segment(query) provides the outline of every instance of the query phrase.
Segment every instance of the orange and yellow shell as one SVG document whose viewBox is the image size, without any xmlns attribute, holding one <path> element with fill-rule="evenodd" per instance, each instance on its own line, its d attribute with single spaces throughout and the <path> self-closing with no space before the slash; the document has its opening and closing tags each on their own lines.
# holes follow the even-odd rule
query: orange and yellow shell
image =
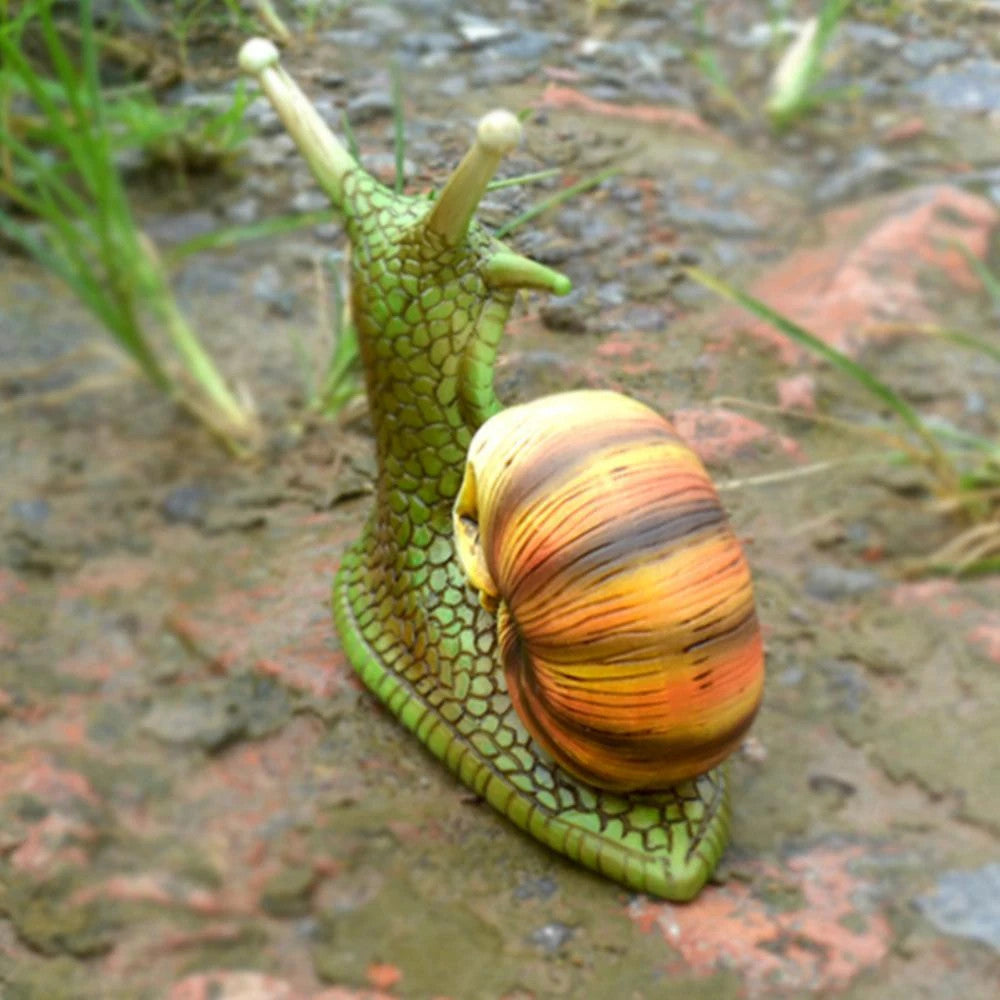
<svg viewBox="0 0 1000 1000">
<path fill-rule="evenodd" d="M 704 467 L 664 418 L 642 404 L 611 391 L 583 391 L 558 394 L 504 410 L 486 422 L 473 437 L 454 511 L 455 540 L 460 564 L 485 606 L 496 613 L 502 661 L 513 704 L 531 735 L 567 772 L 595 786 L 620 792 L 661 789 L 710 770 L 735 750 L 759 707 L 763 683 L 763 649 L 747 562 Z"/>
</svg>

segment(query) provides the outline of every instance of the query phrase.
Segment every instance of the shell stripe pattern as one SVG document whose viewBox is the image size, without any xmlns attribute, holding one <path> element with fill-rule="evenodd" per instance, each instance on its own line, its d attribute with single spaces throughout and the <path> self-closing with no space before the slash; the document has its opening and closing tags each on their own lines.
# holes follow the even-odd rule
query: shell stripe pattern
<svg viewBox="0 0 1000 1000">
<path fill-rule="evenodd" d="M 495 478 L 479 475 L 479 529 L 487 571 L 500 598 L 499 633 L 511 696 L 537 740 L 568 770 L 592 784 L 619 789 L 659 788 L 707 771 L 731 753 L 750 724 L 760 701 L 762 648 L 747 564 L 702 463 L 661 416 L 639 403 L 613 393 L 582 392 L 534 401 L 530 418 L 517 406 L 492 419 L 503 423 L 484 456 L 473 441 L 470 462 L 503 469 Z"/>
</svg>

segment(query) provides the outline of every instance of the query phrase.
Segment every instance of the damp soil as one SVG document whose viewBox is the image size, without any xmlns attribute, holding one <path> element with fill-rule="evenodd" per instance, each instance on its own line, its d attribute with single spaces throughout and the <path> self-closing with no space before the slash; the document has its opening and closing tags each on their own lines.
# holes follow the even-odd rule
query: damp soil
<svg viewBox="0 0 1000 1000">
<path fill-rule="evenodd" d="M 799 357 L 790 362 L 683 275 L 688 262 L 748 285 L 796 251 L 823 243 L 823 212 L 929 184 L 950 185 L 988 201 L 1000 181 L 1000 140 L 989 108 L 943 108 L 919 96 L 916 42 L 952 43 L 961 59 L 986 59 L 997 12 L 926 3 L 914 14 L 855 21 L 839 52 L 839 73 L 865 84 L 869 99 L 828 103 L 783 137 L 757 114 L 773 49 L 743 44 L 768 18 L 709 3 L 707 31 L 749 113 L 739 116 L 687 58 L 700 45 L 693 4 L 664 16 L 659 4 L 576 5 L 554 25 L 535 5 L 483 5 L 482 20 L 456 21 L 441 4 L 358 7 L 286 57 L 308 91 L 338 109 L 355 101 L 357 139 L 376 170 L 391 164 L 392 123 L 370 94 L 385 93 L 393 44 L 404 56 L 411 190 L 438 187 L 465 147 L 474 118 L 494 105 L 534 109 L 506 176 L 557 165 L 565 176 L 538 191 L 512 188 L 490 196 L 481 216 L 497 225 L 562 184 L 615 165 L 617 176 L 516 232 L 512 245 L 570 274 L 576 290 L 565 302 L 530 296 L 517 305 L 498 365 L 498 391 L 509 402 L 580 385 L 617 387 L 674 414 L 702 449 L 752 563 L 768 654 L 767 696 L 749 741 L 731 762 L 734 837 L 716 882 L 690 906 L 659 905 L 576 868 L 514 830 L 455 781 L 364 692 L 345 662 L 326 607 L 332 573 L 371 507 L 371 432 L 362 408 L 328 420 L 306 412 L 308 363 L 324 351 L 314 273 L 344 248 L 335 224 L 196 258 L 174 275 L 181 303 L 232 380 L 251 389 L 269 436 L 261 456 L 240 462 L 116 358 L 100 331 L 55 280 L 6 248 L 0 278 L 0 990 L 11 998 L 312 996 L 479 997 L 993 997 L 1000 977 L 1000 919 L 993 904 L 955 890 L 951 908 L 933 904 L 944 872 L 976 878 L 1000 859 L 1000 587 L 997 580 L 913 577 L 913 566 L 964 527 L 938 503 L 925 470 L 893 461 L 877 433 L 888 417 L 839 374 Z M 252 153 L 228 175 L 174 182 L 139 172 L 133 186 L 139 216 L 164 241 L 225 220 L 249 199 L 264 219 L 312 188 L 300 164 L 262 111 Z M 857 356 L 928 416 L 1000 437 L 1000 367 L 940 338 L 859 338 Z M 996 337 L 996 318 L 978 285 L 928 266 L 913 278 L 933 322 Z M 790 375 L 806 377 L 821 420 L 780 412 L 778 392 Z M 682 128 L 636 110 L 672 106 L 700 115 L 704 128 Z M 204 45 L 225 66 L 235 55 L 217 38 Z M 562 99 L 546 86 L 574 88 L 592 103 Z M 859 149 L 885 155 L 867 174 Z M 886 140 L 917 119 L 913 140 Z"/>
</svg>

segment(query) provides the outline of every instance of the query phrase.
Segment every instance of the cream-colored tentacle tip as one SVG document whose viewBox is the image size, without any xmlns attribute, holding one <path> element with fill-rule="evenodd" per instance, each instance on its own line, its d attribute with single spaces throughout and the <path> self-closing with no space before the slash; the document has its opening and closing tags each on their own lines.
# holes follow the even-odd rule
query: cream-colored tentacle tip
<svg viewBox="0 0 1000 1000">
<path fill-rule="evenodd" d="M 476 134 L 477 141 L 486 151 L 501 156 L 509 152 L 519 144 L 522 134 L 522 127 L 515 114 L 503 109 L 499 109 L 487 113 L 479 121 Z"/>
<path fill-rule="evenodd" d="M 242 71 L 250 75 L 256 75 L 273 66 L 279 62 L 280 56 L 278 49 L 270 40 L 258 37 L 249 40 L 242 45 L 238 57 L 238 63 Z"/>
</svg>

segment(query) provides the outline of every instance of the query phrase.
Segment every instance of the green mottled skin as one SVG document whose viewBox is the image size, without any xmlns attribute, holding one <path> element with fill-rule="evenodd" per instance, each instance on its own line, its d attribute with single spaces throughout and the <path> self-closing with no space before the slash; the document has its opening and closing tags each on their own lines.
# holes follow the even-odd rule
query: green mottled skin
<svg viewBox="0 0 1000 1000">
<path fill-rule="evenodd" d="M 566 856 L 633 889 L 676 900 L 692 898 L 714 870 L 727 839 L 729 815 L 725 776 L 718 770 L 659 795 L 618 796 L 583 785 L 556 767 L 532 741 L 512 708 L 497 653 L 494 620 L 464 581 L 452 546 L 451 513 L 472 431 L 498 407 L 492 389 L 492 359 L 516 290 L 493 281 L 487 262 L 509 251 L 473 222 L 464 240 L 452 249 L 422 225 L 433 202 L 394 195 L 357 169 L 344 178 L 343 210 L 353 249 L 351 292 L 376 438 L 378 473 L 375 507 L 359 541 L 347 552 L 334 584 L 332 609 L 348 657 L 368 687 L 459 779 L 525 831 Z"/>
</svg>

